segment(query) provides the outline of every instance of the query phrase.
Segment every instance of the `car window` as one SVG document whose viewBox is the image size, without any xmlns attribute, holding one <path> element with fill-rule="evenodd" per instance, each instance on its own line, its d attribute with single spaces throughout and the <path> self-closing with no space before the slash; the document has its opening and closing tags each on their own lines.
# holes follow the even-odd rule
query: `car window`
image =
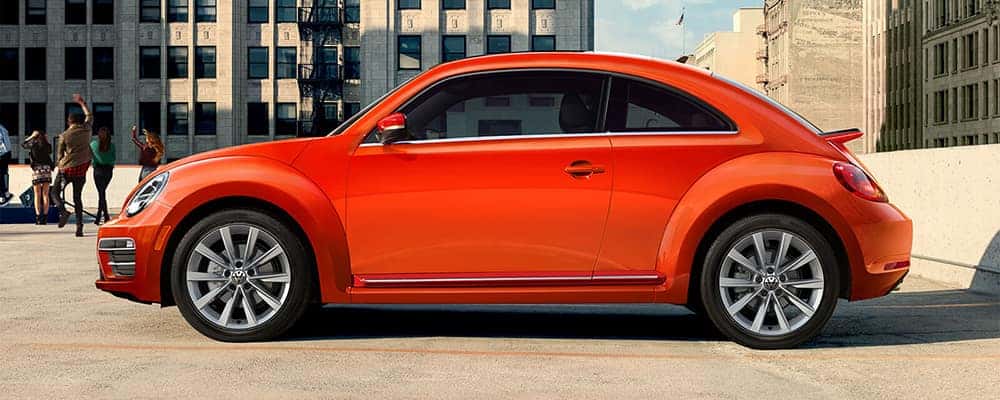
<svg viewBox="0 0 1000 400">
<path fill-rule="evenodd" d="M 731 123 L 717 111 L 689 96 L 676 91 L 634 80 L 615 77 L 609 106 L 608 121 L 609 130 L 613 132 L 697 131 L 729 131 L 734 129 Z"/>
<path fill-rule="evenodd" d="M 531 135 L 592 133 L 597 132 L 599 109 L 605 77 L 592 73 L 557 71 L 539 71 L 535 72 L 501 72 L 463 77 L 446 81 L 427 91 L 401 110 L 407 117 L 407 126 L 412 140 Z"/>
</svg>

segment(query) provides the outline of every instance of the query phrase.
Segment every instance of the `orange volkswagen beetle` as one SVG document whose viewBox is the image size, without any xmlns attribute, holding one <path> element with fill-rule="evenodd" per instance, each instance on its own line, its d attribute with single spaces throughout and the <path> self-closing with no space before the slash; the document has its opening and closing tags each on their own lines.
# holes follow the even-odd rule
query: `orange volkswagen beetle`
<svg viewBox="0 0 1000 400">
<path fill-rule="evenodd" d="M 857 130 L 823 132 L 794 113 L 754 91 L 701 69 L 654 59 L 594 53 L 527 53 L 478 57 L 438 65 L 390 92 L 326 136 L 226 148 L 175 161 L 146 178 L 127 200 L 122 214 L 99 231 L 100 289 L 137 301 L 176 305 L 187 321 L 203 334 L 224 341 L 269 340 L 289 330 L 311 305 L 327 303 L 666 303 L 688 305 L 734 341 L 755 348 L 793 347 L 817 335 L 831 316 L 838 298 L 857 300 L 885 295 L 900 283 L 910 266 L 911 221 L 890 203 L 874 179 L 843 144 L 862 135 Z"/>
</svg>

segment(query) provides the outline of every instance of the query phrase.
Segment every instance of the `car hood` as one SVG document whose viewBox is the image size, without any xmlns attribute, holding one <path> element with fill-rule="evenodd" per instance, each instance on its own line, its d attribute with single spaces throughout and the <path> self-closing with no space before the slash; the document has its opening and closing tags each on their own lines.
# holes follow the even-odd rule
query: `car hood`
<svg viewBox="0 0 1000 400">
<path fill-rule="evenodd" d="M 229 147 L 203 152 L 174 161 L 167 165 L 164 169 L 169 169 L 203 160 L 217 158 L 237 156 L 249 156 L 269 158 L 283 163 L 290 164 L 302 151 L 308 144 L 320 138 L 298 138 Z"/>
</svg>

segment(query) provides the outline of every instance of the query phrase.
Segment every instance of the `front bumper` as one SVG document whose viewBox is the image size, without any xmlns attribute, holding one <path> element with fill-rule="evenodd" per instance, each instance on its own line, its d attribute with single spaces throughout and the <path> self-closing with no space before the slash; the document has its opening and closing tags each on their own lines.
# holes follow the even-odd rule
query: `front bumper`
<svg viewBox="0 0 1000 400">
<path fill-rule="evenodd" d="M 158 201 L 154 201 L 146 210 L 131 218 L 126 218 L 123 214 L 101 226 L 98 232 L 98 245 L 99 277 L 95 284 L 98 289 L 109 292 L 117 296 L 144 303 L 157 303 L 161 301 L 160 286 L 160 273 L 164 250 L 172 225 L 164 221 L 169 214 L 170 207 Z M 127 255 L 127 247 L 121 246 L 117 249 L 113 249 L 107 244 L 130 239 L 133 245 L 134 263 L 129 269 Z M 101 248 L 102 241 L 107 246 Z"/>
</svg>

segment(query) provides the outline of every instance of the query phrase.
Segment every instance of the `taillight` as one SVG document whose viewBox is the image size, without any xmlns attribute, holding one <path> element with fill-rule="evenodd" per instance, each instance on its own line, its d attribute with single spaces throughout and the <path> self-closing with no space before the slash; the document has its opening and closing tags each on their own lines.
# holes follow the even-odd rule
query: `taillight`
<svg viewBox="0 0 1000 400">
<path fill-rule="evenodd" d="M 847 190 L 860 197 L 867 200 L 877 202 L 888 202 L 887 196 L 874 180 L 867 175 L 862 169 L 852 164 L 843 162 L 837 162 L 833 168 L 834 174 L 840 182 Z"/>
</svg>

